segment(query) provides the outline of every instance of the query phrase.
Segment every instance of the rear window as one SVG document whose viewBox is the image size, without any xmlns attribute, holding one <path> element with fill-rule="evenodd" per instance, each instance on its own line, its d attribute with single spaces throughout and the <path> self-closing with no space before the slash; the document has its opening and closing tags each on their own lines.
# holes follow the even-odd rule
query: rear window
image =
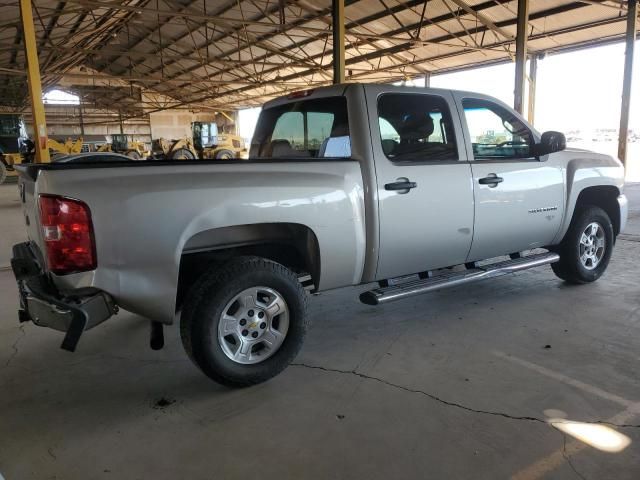
<svg viewBox="0 0 640 480">
<path fill-rule="evenodd" d="M 252 142 L 250 156 L 252 158 L 343 158 L 351 156 L 351 149 L 348 122 L 346 97 L 329 97 L 324 98 L 294 102 L 264 110 L 260 116 Z"/>
</svg>

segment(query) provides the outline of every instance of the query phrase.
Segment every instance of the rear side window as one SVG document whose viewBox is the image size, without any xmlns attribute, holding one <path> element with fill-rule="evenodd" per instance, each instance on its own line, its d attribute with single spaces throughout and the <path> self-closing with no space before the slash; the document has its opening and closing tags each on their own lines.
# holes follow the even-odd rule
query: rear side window
<svg viewBox="0 0 640 480">
<path fill-rule="evenodd" d="M 458 160 L 458 155 L 452 118 L 446 101 L 441 97 L 436 95 L 416 94 L 383 94 L 378 101 L 378 109 L 380 136 L 383 151 L 388 158 L 395 162 L 418 162 L 425 161 Z"/>
<path fill-rule="evenodd" d="M 329 97 L 324 98 L 294 102 L 264 110 L 260 116 L 252 142 L 250 156 L 252 158 L 342 158 L 351 156 L 351 152 L 346 97 Z"/>
</svg>

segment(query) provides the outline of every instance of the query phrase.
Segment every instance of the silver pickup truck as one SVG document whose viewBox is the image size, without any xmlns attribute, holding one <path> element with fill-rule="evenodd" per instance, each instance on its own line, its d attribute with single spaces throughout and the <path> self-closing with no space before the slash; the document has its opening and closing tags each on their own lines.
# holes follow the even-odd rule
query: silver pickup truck
<svg viewBox="0 0 640 480">
<path fill-rule="evenodd" d="M 112 317 L 119 307 L 151 319 L 151 348 L 163 346 L 162 327 L 179 321 L 182 340 L 188 355 L 207 376 L 228 386 L 244 386 L 264 381 L 285 369 L 299 351 L 307 328 L 308 292 L 376 282 L 359 297 L 365 304 L 376 305 L 430 291 L 546 264 L 564 281 L 581 284 L 597 280 L 607 268 L 617 235 L 624 229 L 627 213 L 622 164 L 609 156 L 566 148 L 563 134 L 554 131 L 540 134 L 512 109 L 491 97 L 468 92 L 375 85 L 350 84 L 297 92 L 264 105 L 247 160 L 211 161 L 134 161 L 80 157 L 67 162 L 21 165 L 19 184 L 29 242 L 14 246 L 13 269 L 20 288 L 20 319 L 65 332 L 62 347 L 73 352 L 83 332 Z"/>
</svg>

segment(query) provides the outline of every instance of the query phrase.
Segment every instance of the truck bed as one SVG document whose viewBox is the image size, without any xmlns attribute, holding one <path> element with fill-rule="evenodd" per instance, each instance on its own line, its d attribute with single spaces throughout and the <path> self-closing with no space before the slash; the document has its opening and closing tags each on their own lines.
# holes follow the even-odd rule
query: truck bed
<svg viewBox="0 0 640 480">
<path fill-rule="evenodd" d="M 253 160 L 92 162 L 63 164 L 26 164 L 19 167 L 25 212 L 30 219 L 28 227 L 29 238 L 39 249 L 43 244 L 39 227 L 36 199 L 39 194 L 51 193 L 83 201 L 90 207 L 95 234 L 98 268 L 93 271 L 55 277 L 56 283 L 63 288 L 96 287 L 109 293 L 123 308 L 164 323 L 172 323 L 175 314 L 177 281 L 182 256 L 196 238 L 201 249 L 203 240 L 214 237 L 216 229 L 237 225 L 239 217 L 246 224 L 299 224 L 308 226 L 317 239 L 325 273 L 320 278 L 320 288 L 324 289 L 360 283 L 366 246 L 364 226 L 364 191 L 359 162 L 348 159 L 261 159 Z"/>
</svg>

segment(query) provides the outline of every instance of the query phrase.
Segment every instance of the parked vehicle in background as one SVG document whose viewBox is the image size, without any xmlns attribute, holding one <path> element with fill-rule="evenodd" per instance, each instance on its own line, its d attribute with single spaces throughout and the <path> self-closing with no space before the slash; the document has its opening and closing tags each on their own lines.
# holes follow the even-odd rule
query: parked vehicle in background
<svg viewBox="0 0 640 480">
<path fill-rule="evenodd" d="M 32 144 L 26 135 L 21 115 L 0 113 L 0 184 L 4 183 L 7 179 L 9 175 L 13 175 L 15 165 L 22 163 L 24 157 L 28 152 Z"/>
<path fill-rule="evenodd" d="M 12 265 L 20 289 L 20 319 L 66 332 L 62 347 L 74 351 L 83 332 L 110 318 L 120 307 L 151 319 L 153 348 L 162 347 L 162 327 L 179 320 L 182 341 L 189 356 L 206 375 L 228 386 L 244 386 L 262 382 L 283 370 L 299 352 L 308 326 L 306 290 L 318 291 L 377 282 L 359 297 L 364 304 L 377 305 L 418 294 L 551 263 L 555 275 L 570 283 L 592 283 L 606 271 L 617 235 L 624 229 L 627 216 L 622 164 L 609 156 L 565 148 L 564 134 L 554 132 L 539 133 L 509 106 L 485 95 L 447 90 L 350 84 L 300 92 L 266 103 L 261 113 L 247 160 L 81 163 L 20 166 L 20 189 L 29 241 L 15 246 Z"/>
<path fill-rule="evenodd" d="M 211 160 L 215 159 L 222 160 L 237 158 L 241 158 L 246 152 L 242 138 L 230 133 L 219 133 L 217 124 L 213 122 L 192 122 L 192 136 L 170 141 L 163 138 L 153 140 L 152 149 L 152 157 L 159 160 L 191 160 L 198 159 Z"/>
<path fill-rule="evenodd" d="M 53 158 L 60 155 L 65 155 L 81 153 L 83 145 L 83 137 L 78 137 L 75 141 L 70 138 L 67 138 L 64 143 L 62 143 L 54 139 L 50 138 L 47 139 L 47 148 L 49 149 L 50 157 Z"/>
<path fill-rule="evenodd" d="M 224 159 L 241 158 L 246 151 L 244 141 L 241 137 L 228 132 L 219 133 L 217 124 L 214 122 L 209 123 L 197 122 L 192 122 L 192 134 L 195 149 L 198 153 L 197 158 L 204 159 Z"/>
<path fill-rule="evenodd" d="M 104 144 L 97 149 L 97 152 L 113 152 L 122 154 L 134 160 L 142 160 L 148 158 L 151 154 L 151 152 L 147 150 L 145 144 L 139 141 L 130 140 L 128 135 L 122 134 L 111 134 L 112 139 L 111 143 Z"/>
</svg>

